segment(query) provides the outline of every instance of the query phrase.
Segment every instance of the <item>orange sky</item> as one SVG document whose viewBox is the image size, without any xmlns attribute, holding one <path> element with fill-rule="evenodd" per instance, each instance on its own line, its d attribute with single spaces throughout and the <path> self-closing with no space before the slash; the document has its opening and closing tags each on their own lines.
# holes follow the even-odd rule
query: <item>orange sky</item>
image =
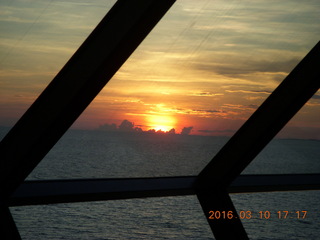
<svg viewBox="0 0 320 240">
<path fill-rule="evenodd" d="M 125 118 L 145 130 L 153 128 L 167 131 L 174 127 L 178 133 L 184 127 L 193 127 L 191 134 L 229 135 L 239 128 L 243 123 L 294 67 L 319 40 L 320 30 L 319 12 L 320 8 L 320 1 L 271 1 L 244 1 L 233 3 L 222 1 L 185 1 L 178 1 L 92 103 L 72 127 L 76 128 L 95 129 L 101 125 L 115 123 L 119 125 Z M 86 4 L 75 1 L 61 2 L 44 1 L 40 4 L 31 1 L 27 4 L 23 1 L 16 1 L 10 4 L 0 0 L 2 10 L 0 52 L 1 56 L 0 81 L 0 125 L 12 126 L 67 61 L 112 5 L 112 2 L 98 1 L 91 1 Z M 284 136 L 297 137 L 320 138 L 320 91 L 306 105 L 284 131 Z"/>
</svg>

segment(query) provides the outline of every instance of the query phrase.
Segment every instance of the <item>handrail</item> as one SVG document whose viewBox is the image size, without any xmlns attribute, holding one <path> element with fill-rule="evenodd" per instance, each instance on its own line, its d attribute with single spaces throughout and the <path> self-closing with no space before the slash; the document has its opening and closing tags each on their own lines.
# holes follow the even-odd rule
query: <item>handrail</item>
<svg viewBox="0 0 320 240">
<path fill-rule="evenodd" d="M 196 176 L 184 176 L 182 177 L 168 177 L 146 178 L 123 178 L 101 179 L 46 180 L 26 181 L 16 190 L 9 200 L 8 205 L 12 206 L 35 205 L 61 203 L 123 199 L 172 196 L 191 195 L 195 194 L 195 188 Z M 320 174 L 265 174 L 263 175 L 240 175 L 231 185 L 228 189 L 228 193 L 262 192 L 275 191 L 320 190 Z"/>
</svg>

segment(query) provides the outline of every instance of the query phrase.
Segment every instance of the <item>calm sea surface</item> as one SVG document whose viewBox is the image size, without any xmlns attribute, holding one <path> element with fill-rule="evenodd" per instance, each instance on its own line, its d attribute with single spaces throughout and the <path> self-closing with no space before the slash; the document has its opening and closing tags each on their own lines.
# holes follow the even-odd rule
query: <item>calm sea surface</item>
<svg viewBox="0 0 320 240">
<path fill-rule="evenodd" d="M 169 135 L 142 135 L 122 133 L 110 133 L 98 131 L 90 131 L 70 130 L 65 135 L 47 155 L 34 171 L 30 175 L 27 179 L 46 179 L 132 177 L 179 176 L 190 176 L 198 174 L 227 141 L 228 137 L 213 137 Z M 120 200 L 113 201 L 17 207 L 10 208 L 23 239 L 137 239 L 214 239 L 196 197 L 192 196 Z M 243 194 L 235 194 L 231 195 L 238 212 L 242 211 L 252 213 L 252 218 L 243 220 L 244 225 L 251 239 L 320 239 L 320 191 L 304 191 L 300 192 L 286 192 Z M 277 173 L 320 173 L 320 141 L 312 140 L 277 139 L 272 141 L 244 172 L 248 174 Z M 287 218 L 278 219 L 279 210 L 283 217 L 286 210 L 290 213 Z M 8 129 L 0 128 L 0 140 L 4 136 Z"/>
</svg>

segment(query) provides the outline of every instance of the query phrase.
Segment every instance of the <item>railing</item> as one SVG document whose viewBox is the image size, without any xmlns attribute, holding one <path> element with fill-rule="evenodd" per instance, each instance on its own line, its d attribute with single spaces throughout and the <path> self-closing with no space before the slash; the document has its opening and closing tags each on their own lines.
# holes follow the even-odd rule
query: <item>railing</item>
<svg viewBox="0 0 320 240">
<path fill-rule="evenodd" d="M 172 177 L 150 178 L 126 178 L 104 179 L 87 179 L 65 180 L 55 180 L 27 181 L 22 184 L 9 199 L 8 206 L 38 205 L 45 204 L 64 203 L 90 201 L 96 201 L 122 199 L 171 196 L 190 195 L 196 194 L 196 181 L 197 177 L 193 176 L 185 177 Z M 319 190 L 320 190 L 320 174 L 289 174 L 281 175 L 241 175 L 232 183 L 228 189 L 228 193 L 260 192 L 277 191 Z"/>
</svg>

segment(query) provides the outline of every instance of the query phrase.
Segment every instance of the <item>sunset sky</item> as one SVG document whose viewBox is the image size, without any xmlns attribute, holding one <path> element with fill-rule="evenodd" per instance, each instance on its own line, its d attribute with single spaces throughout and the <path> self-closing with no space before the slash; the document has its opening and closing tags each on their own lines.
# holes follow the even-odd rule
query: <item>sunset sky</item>
<svg viewBox="0 0 320 240">
<path fill-rule="evenodd" d="M 153 129 L 167 131 L 174 127 L 179 134 L 183 127 L 193 127 L 191 134 L 216 135 L 232 135 L 320 39 L 320 4 L 318 0 L 265 1 L 247 0 L 243 1 L 203 0 L 178 0 L 175 4 L 113 78 L 74 124 L 72 128 L 95 129 L 104 124 L 120 124 L 125 118 L 144 130 Z M 94 1 L 0 0 L 0 126 L 12 126 L 22 115 L 59 71 L 116 1 Z M 308 102 L 282 133 L 283 137 L 320 138 L 320 91 Z"/>
</svg>

